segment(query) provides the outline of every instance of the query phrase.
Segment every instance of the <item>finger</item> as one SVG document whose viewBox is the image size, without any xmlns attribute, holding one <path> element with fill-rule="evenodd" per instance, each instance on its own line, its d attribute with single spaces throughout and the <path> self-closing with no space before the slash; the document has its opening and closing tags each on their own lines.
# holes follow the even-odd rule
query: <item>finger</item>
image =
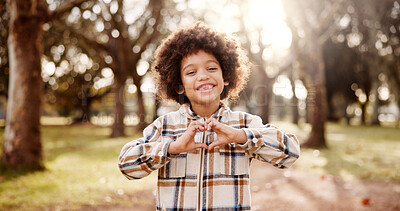
<svg viewBox="0 0 400 211">
<path fill-rule="evenodd" d="M 230 143 L 230 140 L 226 138 L 228 137 L 218 137 L 218 139 L 210 144 L 209 147 L 209 149 L 211 149 L 215 147 L 218 146 L 225 145 Z M 211 145 L 211 148 L 210 147 Z"/>
<path fill-rule="evenodd" d="M 205 131 L 205 129 L 204 125 L 197 125 L 193 126 L 196 128 L 197 131 L 197 129 L 201 132 Z"/>
<path fill-rule="evenodd" d="M 182 135 L 183 140 L 185 140 L 185 142 L 193 140 L 196 134 L 197 128 L 195 127 L 189 127 L 186 132 Z"/>
<path fill-rule="evenodd" d="M 200 122 L 196 121 L 191 121 L 188 127 L 189 127 L 201 124 Z"/>
<path fill-rule="evenodd" d="M 213 126 L 214 128 L 217 122 L 214 118 L 209 118 L 211 119 L 207 120 L 206 125 L 206 129 L 209 130 L 213 129 Z"/>
<path fill-rule="evenodd" d="M 190 125 L 187 130 L 188 131 L 189 131 L 191 135 L 194 135 L 196 133 L 197 129 L 196 125 Z"/>
<path fill-rule="evenodd" d="M 189 126 L 188 130 L 190 130 L 190 131 L 195 133 L 198 130 L 200 130 L 202 133 L 205 129 L 204 125 L 196 121 L 194 121 L 190 123 Z"/>
<path fill-rule="evenodd" d="M 206 124 L 210 123 L 212 121 L 216 119 L 213 117 L 211 117 L 207 119 L 205 123 Z"/>
<path fill-rule="evenodd" d="M 221 142 L 220 144 L 217 140 L 216 142 L 212 142 L 209 146 L 208 144 L 208 150 L 211 150 L 215 147 L 221 145 Z"/>
<path fill-rule="evenodd" d="M 201 148 L 208 149 L 208 146 L 204 143 L 195 143 L 195 148 Z"/>
<path fill-rule="evenodd" d="M 205 123 L 206 126 L 207 124 L 207 130 L 211 130 L 211 125 L 214 124 L 216 123 L 214 122 L 219 122 L 214 118 L 212 117 L 208 119 L 207 120 Z"/>
<path fill-rule="evenodd" d="M 217 132 L 217 131 L 221 131 L 222 127 L 222 124 L 221 123 L 217 121 L 214 121 L 209 124 L 210 130 L 212 129 Z"/>
</svg>

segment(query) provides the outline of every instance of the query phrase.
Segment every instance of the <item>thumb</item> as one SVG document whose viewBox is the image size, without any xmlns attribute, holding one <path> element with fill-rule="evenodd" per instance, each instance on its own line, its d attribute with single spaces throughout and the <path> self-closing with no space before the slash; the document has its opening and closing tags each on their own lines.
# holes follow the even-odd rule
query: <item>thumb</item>
<svg viewBox="0 0 400 211">
<path fill-rule="evenodd" d="M 208 144 L 208 150 L 212 150 L 214 147 L 218 146 L 217 141 L 214 141 L 216 142 L 212 142 L 209 146 Z"/>
<path fill-rule="evenodd" d="M 195 147 L 197 148 L 201 148 L 208 149 L 208 146 L 204 143 L 195 143 Z"/>
</svg>

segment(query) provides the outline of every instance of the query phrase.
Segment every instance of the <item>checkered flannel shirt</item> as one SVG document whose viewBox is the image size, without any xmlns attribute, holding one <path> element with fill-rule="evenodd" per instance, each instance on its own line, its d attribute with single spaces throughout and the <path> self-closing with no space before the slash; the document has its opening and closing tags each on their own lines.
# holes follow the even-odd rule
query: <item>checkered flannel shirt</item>
<svg viewBox="0 0 400 211">
<path fill-rule="evenodd" d="M 152 171 L 158 170 L 156 210 L 250 210 L 249 167 L 252 158 L 269 163 L 280 168 L 286 168 L 292 165 L 299 156 L 300 150 L 297 138 L 292 134 L 283 132 L 271 124 L 263 125 L 260 117 L 242 112 L 233 112 L 223 103 L 217 112 L 211 115 L 220 122 L 233 127 L 244 130 L 249 140 L 244 144 L 233 143 L 223 146 L 217 146 L 212 150 L 198 149 L 176 155 L 172 155 L 167 152 L 170 143 L 177 140 L 186 130 L 192 121 L 204 122 L 207 120 L 196 115 L 186 103 L 177 111 L 161 116 L 144 130 L 143 137 L 128 143 L 122 148 L 119 159 L 119 167 L 122 173 L 129 179 L 139 179 L 149 175 Z M 197 132 L 195 136 L 195 142 L 203 142 L 208 145 L 217 139 L 216 133 L 212 131 Z"/>
</svg>

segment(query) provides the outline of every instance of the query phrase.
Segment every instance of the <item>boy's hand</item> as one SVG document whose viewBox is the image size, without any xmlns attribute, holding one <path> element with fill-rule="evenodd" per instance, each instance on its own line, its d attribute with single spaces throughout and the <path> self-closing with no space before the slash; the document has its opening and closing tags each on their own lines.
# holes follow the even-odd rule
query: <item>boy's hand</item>
<svg viewBox="0 0 400 211">
<path fill-rule="evenodd" d="M 171 142 L 168 149 L 168 153 L 173 154 L 178 154 L 183 152 L 187 152 L 198 148 L 203 148 L 207 149 L 207 145 L 204 143 L 196 143 L 194 140 L 195 135 L 197 130 L 200 130 L 201 132 L 205 131 L 205 126 L 201 123 L 196 121 L 192 121 L 184 134 L 178 138 L 178 140 Z"/>
<path fill-rule="evenodd" d="M 234 128 L 219 122 L 214 118 L 209 118 L 205 123 L 205 129 L 208 130 L 214 130 L 214 132 L 216 132 L 218 138 L 208 146 L 208 150 L 212 150 L 214 147 L 231 143 L 238 143 L 242 144 L 246 143 L 247 139 L 247 137 L 244 131 L 240 129 L 236 129 Z"/>
</svg>

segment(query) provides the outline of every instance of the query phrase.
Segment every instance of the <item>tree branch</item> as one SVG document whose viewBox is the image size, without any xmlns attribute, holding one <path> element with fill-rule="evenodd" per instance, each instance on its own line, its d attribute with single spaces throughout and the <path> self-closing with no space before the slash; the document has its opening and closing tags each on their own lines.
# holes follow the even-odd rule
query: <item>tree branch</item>
<svg viewBox="0 0 400 211">
<path fill-rule="evenodd" d="M 154 29 L 153 33 L 149 36 L 145 36 L 147 32 L 146 27 L 144 27 L 143 34 L 142 33 L 140 37 L 146 37 L 146 39 L 141 43 L 140 50 L 135 56 L 133 60 L 135 63 L 139 60 L 140 56 L 145 50 L 147 45 L 151 43 L 155 37 L 156 37 L 159 35 L 159 31 L 156 29 L 159 24 L 160 24 L 162 17 L 161 12 L 160 14 L 162 7 L 162 1 L 160 0 L 154 0 L 152 1 L 153 11 L 153 15 L 154 13 L 156 17 L 155 18 L 156 20 L 154 25 Z"/>
<path fill-rule="evenodd" d="M 122 32 L 123 30 L 121 24 L 120 25 L 117 21 L 117 15 L 121 17 L 121 18 L 123 17 L 122 10 L 124 6 L 123 7 L 123 2 L 122 0 L 118 0 L 118 10 L 113 14 L 110 12 L 109 13 L 111 16 L 111 22 L 110 20 L 111 27 L 109 28 L 113 29 L 117 29 L 120 33 L 121 37 L 122 36 Z M 109 12 L 110 10 L 109 6 L 108 9 Z M 121 21 L 119 22 L 123 22 L 125 21 Z M 111 35 L 111 33 L 108 34 Z"/>
<path fill-rule="evenodd" d="M 92 0 L 73 0 L 58 7 L 56 10 L 52 11 L 49 12 L 47 17 L 47 21 L 51 21 L 60 17 L 71 10 L 73 8 L 79 6 L 83 3 Z"/>
<path fill-rule="evenodd" d="M 108 52 L 109 50 L 106 46 L 90 38 L 79 32 L 72 27 L 68 26 L 64 23 L 61 21 L 57 19 L 55 19 L 54 22 L 55 25 L 56 23 L 59 27 L 69 31 L 72 34 L 78 38 L 78 41 L 87 46 L 96 50 L 97 51 L 104 51 Z"/>
<path fill-rule="evenodd" d="M 159 32 L 157 29 L 157 27 L 160 23 L 162 19 L 161 11 L 162 7 L 162 1 L 160 0 L 153 0 L 152 3 L 153 8 L 153 12 L 156 16 L 156 20 L 154 25 L 154 29 L 153 33 L 149 36 L 147 36 L 145 40 L 141 43 L 140 49 L 138 53 L 134 54 L 132 61 L 132 64 L 137 64 L 140 58 L 140 55 L 146 50 L 146 46 L 152 42 L 159 34 Z M 131 73 L 133 79 L 135 83 L 136 84 L 140 84 L 138 83 L 141 79 L 141 78 L 137 73 L 136 66 Z M 142 33 L 144 34 L 140 36 L 145 36 L 146 33 Z M 145 27 L 144 25 L 144 31 L 146 31 Z"/>
<path fill-rule="evenodd" d="M 349 3 L 348 1 L 339 0 L 338 2 L 334 3 L 330 9 L 328 14 L 320 19 L 321 20 L 320 23 L 316 29 L 316 34 L 319 36 L 323 34 L 324 34 L 324 32 L 330 31 L 329 29 L 324 31 L 324 29 L 328 28 L 332 28 L 328 26 L 330 26 L 335 14 L 341 9 L 346 7 Z"/>
</svg>

